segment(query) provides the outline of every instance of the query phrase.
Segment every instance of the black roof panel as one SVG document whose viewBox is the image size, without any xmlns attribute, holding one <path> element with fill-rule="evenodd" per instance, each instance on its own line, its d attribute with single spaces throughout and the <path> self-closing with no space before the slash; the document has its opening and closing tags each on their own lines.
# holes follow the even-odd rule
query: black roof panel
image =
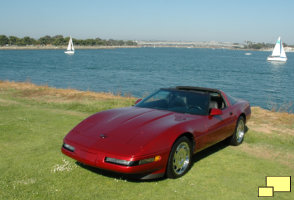
<svg viewBox="0 0 294 200">
<path fill-rule="evenodd" d="M 221 93 L 221 91 L 217 89 L 207 88 L 202 87 L 186 86 L 176 86 L 176 88 L 174 89 L 181 90 L 188 90 L 197 91 L 208 92 L 212 92 Z"/>
</svg>

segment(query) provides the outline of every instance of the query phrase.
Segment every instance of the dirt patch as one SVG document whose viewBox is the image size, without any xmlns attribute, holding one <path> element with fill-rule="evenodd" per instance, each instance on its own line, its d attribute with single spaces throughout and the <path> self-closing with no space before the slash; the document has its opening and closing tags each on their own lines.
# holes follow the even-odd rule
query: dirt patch
<svg viewBox="0 0 294 200">
<path fill-rule="evenodd" d="M 73 89 L 58 89 L 50 87 L 46 85 L 42 86 L 38 86 L 29 82 L 18 82 L 0 81 L 0 90 L 9 90 L 13 89 L 20 90 L 19 94 L 21 97 L 36 98 L 47 98 L 51 99 L 52 102 L 54 98 L 54 97 L 59 99 L 63 101 L 64 100 L 68 100 L 91 99 L 95 100 L 100 99 L 132 99 L 136 99 L 132 97 L 125 97 L 118 95 L 117 95 L 110 93 L 106 93 L 100 92 L 100 93 L 88 91 L 81 91 Z"/>
<path fill-rule="evenodd" d="M 288 152 L 283 151 L 283 152 L 274 150 L 269 146 L 252 145 L 244 143 L 237 148 L 240 149 L 242 151 L 258 158 L 260 158 L 277 162 L 282 164 L 293 169 L 294 169 L 294 156 L 293 152 L 288 151 Z"/>
<path fill-rule="evenodd" d="M 285 134 L 289 135 L 294 136 L 294 114 L 292 114 L 284 112 L 275 112 L 267 110 L 257 107 L 252 107 L 252 113 L 251 118 L 247 125 L 252 130 L 269 134 Z"/>
</svg>

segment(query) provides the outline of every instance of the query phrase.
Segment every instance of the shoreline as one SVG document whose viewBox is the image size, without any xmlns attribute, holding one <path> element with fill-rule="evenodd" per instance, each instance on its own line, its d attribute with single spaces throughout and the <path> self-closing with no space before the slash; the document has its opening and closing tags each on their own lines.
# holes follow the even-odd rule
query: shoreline
<svg viewBox="0 0 294 200">
<path fill-rule="evenodd" d="M 63 50 L 65 51 L 67 47 L 68 46 L 53 46 L 50 45 L 46 46 L 0 46 L 0 50 Z M 109 49 L 126 48 L 138 48 L 138 46 L 75 46 L 75 50 L 84 49 Z"/>
<path fill-rule="evenodd" d="M 26 90 L 39 91 L 43 91 L 43 95 L 55 95 L 61 97 L 67 97 L 72 96 L 77 97 L 81 97 L 93 99 L 126 99 L 132 100 L 135 102 L 138 98 L 134 96 L 124 96 L 120 94 L 116 94 L 111 92 L 101 92 L 80 90 L 73 88 L 58 88 L 44 84 L 45 85 L 38 85 L 33 83 L 29 81 L 21 82 L 12 81 L 8 80 L 0 80 L 0 91 L 6 88 L 6 89 L 11 88 L 18 90 Z M 272 110 L 264 108 L 260 106 L 252 106 L 252 108 L 264 110 L 269 112 L 278 113 L 286 113 L 294 116 L 294 113 L 281 110 L 277 109 L 278 110 L 272 109 Z"/>
<path fill-rule="evenodd" d="M 200 47 L 180 46 L 173 46 L 159 45 L 154 47 L 152 46 L 145 46 L 140 45 L 136 46 L 75 46 L 75 50 L 86 50 L 105 49 L 126 49 L 145 48 L 178 48 L 197 49 L 224 49 L 231 50 L 250 51 L 266 51 L 264 52 L 272 51 L 272 49 L 243 49 L 239 48 L 223 47 L 212 47 L 208 46 L 206 47 L 202 46 Z M 0 50 L 62 50 L 66 51 L 67 46 L 53 46 L 49 45 L 51 46 L 0 46 Z M 290 52 L 294 52 L 292 51 L 287 51 Z"/>
<path fill-rule="evenodd" d="M 57 88 L 52 86 L 48 86 L 47 84 L 42 85 L 38 85 L 33 83 L 29 81 L 21 82 L 12 81 L 8 80 L 0 80 L 0 91 L 1 93 L 1 89 L 7 89 L 12 88 L 18 90 L 27 90 L 38 91 L 42 93 L 42 95 L 55 95 L 58 97 L 67 97 L 71 96 L 78 97 L 86 97 L 92 99 L 128 99 L 137 100 L 137 98 L 133 96 L 124 96 L 120 94 L 116 94 L 111 92 L 98 92 L 92 91 L 80 90 L 73 88 Z"/>
</svg>

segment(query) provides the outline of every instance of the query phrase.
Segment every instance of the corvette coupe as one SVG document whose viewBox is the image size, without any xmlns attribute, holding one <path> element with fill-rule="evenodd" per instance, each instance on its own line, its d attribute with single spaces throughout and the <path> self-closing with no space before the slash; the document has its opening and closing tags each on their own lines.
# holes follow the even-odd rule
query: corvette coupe
<svg viewBox="0 0 294 200">
<path fill-rule="evenodd" d="M 192 155 L 202 150 L 223 140 L 227 139 L 231 145 L 237 145 L 241 144 L 244 138 L 245 130 L 245 123 L 250 119 L 251 111 L 250 105 L 247 101 L 235 98 L 226 94 L 221 90 L 199 87 L 180 86 L 173 88 L 163 88 L 143 99 L 138 99 L 134 106 L 130 107 L 108 110 L 97 113 L 87 118 L 70 131 L 65 137 L 61 149 L 62 153 L 84 164 L 105 170 L 125 174 L 134 174 L 139 175 L 143 179 L 149 179 L 165 176 L 169 178 L 177 178 L 182 176 L 190 169 L 192 162 Z"/>
</svg>

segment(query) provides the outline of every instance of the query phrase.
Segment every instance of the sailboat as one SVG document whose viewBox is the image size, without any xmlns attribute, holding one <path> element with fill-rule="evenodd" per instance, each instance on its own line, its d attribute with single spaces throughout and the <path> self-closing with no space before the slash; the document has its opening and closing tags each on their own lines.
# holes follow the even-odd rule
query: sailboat
<svg viewBox="0 0 294 200">
<path fill-rule="evenodd" d="M 68 44 L 67 51 L 63 52 L 66 54 L 70 54 L 70 55 L 74 54 L 74 48 L 72 38 L 70 35 L 70 39 Z"/>
<path fill-rule="evenodd" d="M 281 41 L 280 37 L 279 37 L 276 43 L 273 51 L 271 56 L 268 56 L 267 61 L 278 61 L 285 62 L 287 61 L 287 57 L 283 47 L 283 45 Z"/>
</svg>

